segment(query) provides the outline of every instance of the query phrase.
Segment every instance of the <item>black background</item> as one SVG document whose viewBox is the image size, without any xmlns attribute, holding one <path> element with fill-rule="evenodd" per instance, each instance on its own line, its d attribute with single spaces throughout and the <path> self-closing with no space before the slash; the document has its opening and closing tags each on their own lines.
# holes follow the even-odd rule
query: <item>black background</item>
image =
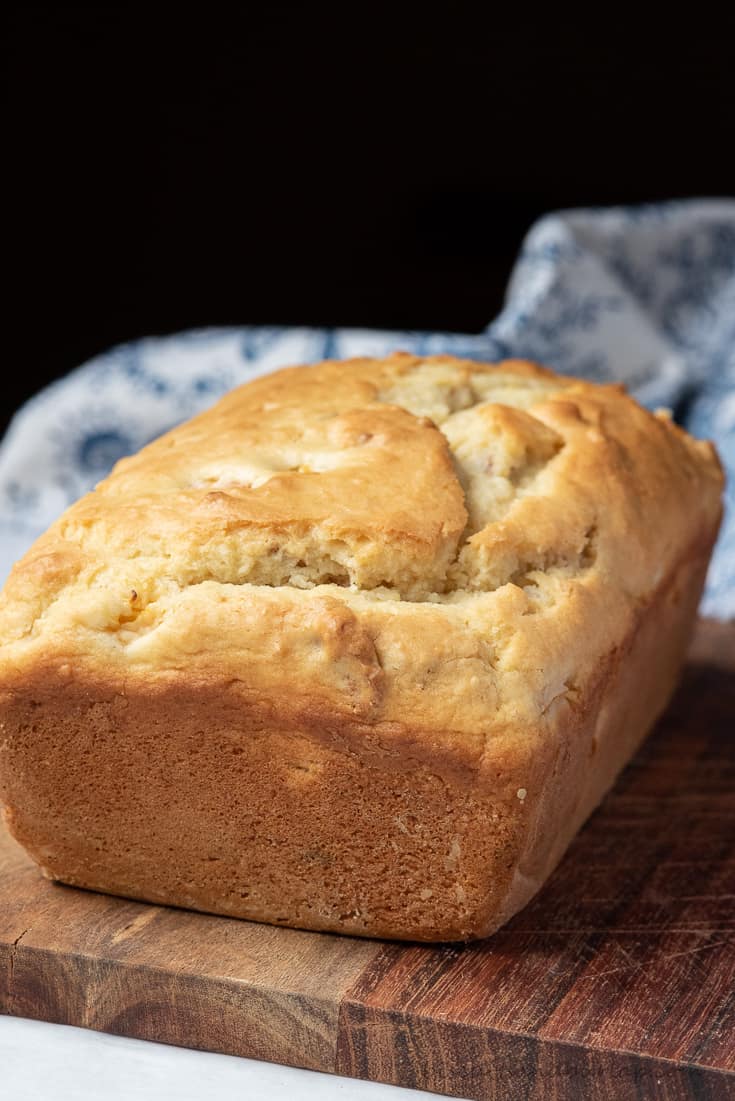
<svg viewBox="0 0 735 1101">
<path fill-rule="evenodd" d="M 119 340 L 206 324 L 291 323 L 480 330 L 498 310 L 509 270 L 522 235 L 536 217 L 550 208 L 735 193 L 733 148 L 733 26 L 688 9 L 687 22 L 645 27 L 621 13 L 591 7 L 585 20 L 573 23 L 556 5 L 544 15 L 493 8 L 478 22 L 478 5 L 443 6 L 443 15 L 378 3 L 321 9 L 316 5 L 197 5 L 193 12 L 167 5 L 16 5 L 6 15 L 6 153 L 9 296 L 7 356 L 0 427 L 17 403 L 49 380 Z"/>
</svg>

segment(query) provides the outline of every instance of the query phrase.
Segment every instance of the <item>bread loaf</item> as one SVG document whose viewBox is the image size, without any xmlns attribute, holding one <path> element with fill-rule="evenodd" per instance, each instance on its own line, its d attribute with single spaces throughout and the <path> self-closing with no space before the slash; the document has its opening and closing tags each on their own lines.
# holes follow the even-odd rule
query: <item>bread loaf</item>
<svg viewBox="0 0 735 1101">
<path fill-rule="evenodd" d="M 620 387 L 592 385 L 518 360 L 492 365 L 400 355 L 285 369 L 236 389 L 208 411 L 119 463 L 109 478 L 65 513 L 16 566 L 0 599 L 0 794 L 8 827 L 49 878 L 138 899 L 310 929 L 428 941 L 473 939 L 493 933 L 536 893 L 670 697 L 689 637 L 720 515 L 722 473 L 712 447 L 637 405 Z"/>
</svg>

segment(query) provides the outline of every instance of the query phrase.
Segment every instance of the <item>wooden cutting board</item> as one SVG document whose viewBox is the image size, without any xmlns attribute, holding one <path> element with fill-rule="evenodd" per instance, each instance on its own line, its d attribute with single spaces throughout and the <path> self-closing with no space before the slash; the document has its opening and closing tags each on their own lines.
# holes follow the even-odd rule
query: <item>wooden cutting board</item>
<svg viewBox="0 0 735 1101">
<path fill-rule="evenodd" d="M 49 884 L 5 834 L 0 835 L 0 1012 L 433 1090 L 467 1098 L 621 1101 L 625 1099 L 735 1099 L 735 626 L 701 623 L 679 693 L 664 720 L 578 837 L 549 885 L 508 927 L 480 945 L 465 947 L 411 946 L 294 931 L 125 901 Z"/>
</svg>

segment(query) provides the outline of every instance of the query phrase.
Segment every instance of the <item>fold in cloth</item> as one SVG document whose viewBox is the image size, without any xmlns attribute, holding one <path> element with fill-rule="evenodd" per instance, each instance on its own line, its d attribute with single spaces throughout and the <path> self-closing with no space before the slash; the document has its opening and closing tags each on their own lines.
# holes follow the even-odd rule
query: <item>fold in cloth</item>
<svg viewBox="0 0 735 1101">
<path fill-rule="evenodd" d="M 16 414 L 0 448 L 0 581 L 14 561 L 63 509 L 94 486 L 119 459 L 210 404 L 224 392 L 247 379 L 285 365 L 404 349 L 420 354 L 445 353 L 488 361 L 509 357 L 533 358 L 561 372 L 600 381 L 623 381 L 639 400 L 651 408 L 666 406 L 692 434 L 714 440 L 729 476 L 724 524 L 710 570 L 702 611 L 723 618 L 735 617 L 735 201 L 693 200 L 635 207 L 565 211 L 544 217 L 528 232 L 513 270 L 502 312 L 480 335 L 275 327 L 211 329 L 135 341 L 102 354 L 35 396 Z"/>
</svg>

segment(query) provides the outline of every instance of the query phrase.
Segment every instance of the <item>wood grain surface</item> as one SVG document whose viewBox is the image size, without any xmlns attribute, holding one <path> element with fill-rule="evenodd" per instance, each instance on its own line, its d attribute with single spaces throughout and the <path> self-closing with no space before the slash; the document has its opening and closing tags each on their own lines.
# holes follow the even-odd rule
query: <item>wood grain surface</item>
<svg viewBox="0 0 735 1101">
<path fill-rule="evenodd" d="M 735 1098 L 735 626 L 701 623 L 677 697 L 659 726 L 574 842 L 555 875 L 532 903 L 499 933 L 480 945 L 443 947 L 393 944 L 287 930 L 127 901 L 49 884 L 4 832 L 0 837 L 0 1011 L 214 1051 L 227 1052 L 471 1098 L 639 1101 Z"/>
</svg>

